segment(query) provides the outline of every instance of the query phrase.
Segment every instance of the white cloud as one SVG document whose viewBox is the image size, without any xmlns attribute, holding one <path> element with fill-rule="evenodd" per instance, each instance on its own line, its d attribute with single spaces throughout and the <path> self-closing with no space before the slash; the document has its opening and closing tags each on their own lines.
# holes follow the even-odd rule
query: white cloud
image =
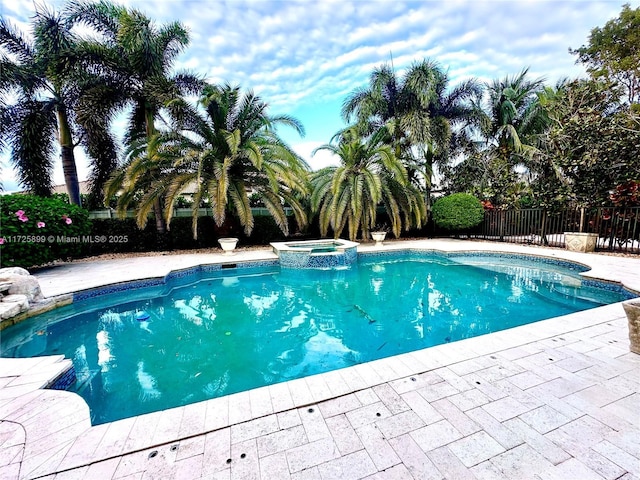
<svg viewBox="0 0 640 480">
<path fill-rule="evenodd" d="M 319 142 L 311 141 L 309 142 L 302 142 L 291 144 L 292 149 L 305 160 L 314 171 L 330 166 L 337 166 L 340 162 L 338 157 L 326 150 L 318 150 L 315 154 L 312 152 L 325 143 L 326 142 Z"/>
<path fill-rule="evenodd" d="M 341 127 L 339 106 L 343 98 L 356 87 L 365 85 L 372 69 L 393 57 L 394 66 L 399 73 L 413 62 L 429 57 L 439 62 L 448 73 L 452 84 L 471 77 L 487 80 L 517 73 L 529 65 L 532 76 L 545 76 L 550 84 L 563 76 L 576 76 L 584 71 L 567 51 L 585 43 L 591 29 L 618 15 L 625 0 L 577 1 L 443 1 L 385 1 L 235 0 L 208 2 L 201 0 L 125 0 L 124 4 L 142 10 L 159 24 L 179 20 L 189 28 L 192 43 L 178 59 L 176 66 L 194 71 L 214 82 L 228 82 L 256 92 L 278 113 L 294 112 L 303 123 L 313 125 L 305 142 L 299 144 L 307 156 L 312 149 L 329 140 L 325 132 L 334 132 Z M 1 0 L 0 13 L 25 29 L 34 7 L 31 0 Z M 62 0 L 49 0 L 46 4 L 60 11 L 66 2 Z M 327 160 L 319 154 L 309 162 L 323 166 Z M 321 117 L 314 105 L 329 104 L 333 107 L 322 109 Z M 637 0 L 632 2 L 632 9 L 639 5 Z M 323 123 L 325 128 L 314 127 Z"/>
</svg>

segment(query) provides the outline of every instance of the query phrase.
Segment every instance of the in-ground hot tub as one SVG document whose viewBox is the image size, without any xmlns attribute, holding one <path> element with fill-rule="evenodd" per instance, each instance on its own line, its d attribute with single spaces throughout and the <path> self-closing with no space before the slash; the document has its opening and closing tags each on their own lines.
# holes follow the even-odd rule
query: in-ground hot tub
<svg viewBox="0 0 640 480">
<path fill-rule="evenodd" d="M 286 268 L 331 268 L 347 266 L 357 261 L 357 249 L 358 243 L 340 239 L 331 240 L 327 240 L 296 241 L 292 242 L 275 242 L 271 243 L 274 252 L 278 255 L 281 267 Z"/>
</svg>

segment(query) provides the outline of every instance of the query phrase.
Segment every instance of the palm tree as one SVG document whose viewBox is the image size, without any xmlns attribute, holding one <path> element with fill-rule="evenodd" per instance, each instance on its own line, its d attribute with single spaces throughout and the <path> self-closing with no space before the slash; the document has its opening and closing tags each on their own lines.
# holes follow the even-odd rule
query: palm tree
<svg viewBox="0 0 640 480">
<path fill-rule="evenodd" d="M 0 92 L 5 99 L 14 94 L 17 100 L 4 106 L 4 115 L 12 120 L 4 127 L 11 150 L 11 160 L 18 170 L 20 183 L 36 194 L 45 196 L 51 193 L 51 177 L 57 141 L 60 150 L 66 186 L 71 204 L 81 204 L 77 171 L 74 152 L 75 147 L 81 144 L 88 150 L 98 178 L 111 168 L 115 161 L 115 145 L 107 130 L 98 128 L 88 129 L 77 120 L 76 109 L 86 89 L 91 85 L 97 85 L 97 77 L 84 69 L 78 68 L 78 40 L 71 31 L 71 27 L 60 15 L 38 8 L 32 23 L 33 42 L 0 17 Z"/>
<path fill-rule="evenodd" d="M 353 127 L 337 134 L 337 144 L 326 144 L 315 150 L 328 150 L 340 158 L 341 165 L 337 167 L 328 167 L 313 173 L 311 179 L 312 187 L 311 204 L 314 211 L 319 213 L 320 233 L 325 236 L 330 225 L 337 239 L 347 225 L 351 241 L 355 239 L 360 230 L 363 238 L 368 238 L 370 229 L 375 227 L 378 203 L 383 203 L 392 225 L 394 236 L 399 237 L 403 224 L 406 231 L 412 226 L 421 227 L 426 217 L 426 209 L 423 197 L 416 187 L 409 183 L 406 169 L 391 147 L 385 143 L 387 131 L 379 130 L 365 139 L 361 137 L 357 128 Z"/>
<path fill-rule="evenodd" d="M 496 205 L 517 202 L 519 197 L 528 191 L 529 177 L 534 173 L 540 152 L 538 148 L 541 136 L 548 127 L 550 120 L 547 113 L 540 103 L 541 95 L 544 89 L 544 79 L 531 80 L 527 78 L 528 68 L 518 74 L 494 80 L 486 84 L 487 95 L 484 104 L 474 104 L 477 115 L 473 128 L 477 137 L 481 139 L 479 148 L 467 156 L 451 173 L 460 178 L 452 180 L 454 191 L 464 191 L 473 190 L 477 195 L 489 199 Z"/>
<path fill-rule="evenodd" d="M 146 145 L 151 149 L 155 142 L 153 138 L 157 133 L 156 122 L 164 109 L 168 109 L 172 101 L 184 95 L 197 95 L 205 84 L 198 77 L 187 72 L 171 73 L 173 64 L 178 55 L 189 43 L 188 31 L 181 23 L 174 22 L 158 27 L 140 11 L 113 4 L 106 1 L 94 2 L 73 2 L 67 8 L 69 18 L 73 21 L 90 27 L 100 34 L 100 41 L 84 42 L 83 47 L 83 60 L 94 67 L 107 69 L 117 88 L 109 90 L 109 95 L 105 97 L 98 88 L 95 92 L 95 96 L 83 104 L 85 110 L 102 119 L 102 123 L 108 123 L 115 113 L 130 105 L 126 142 L 131 145 L 139 143 L 141 136 L 146 137 Z M 161 195 L 154 199 L 153 210 L 155 214 L 157 232 L 164 233 L 167 227 L 162 214 Z M 156 154 L 150 150 L 147 157 L 151 158 Z"/>
<path fill-rule="evenodd" d="M 485 140 L 488 147 L 493 150 L 494 155 L 506 161 L 512 166 L 521 162 L 536 151 L 534 144 L 537 135 L 542 132 L 547 125 L 547 117 L 540 105 L 538 99 L 538 95 L 544 88 L 544 79 L 527 80 L 528 68 L 518 74 L 512 77 L 508 76 L 500 80 L 495 80 L 487 84 L 488 99 L 487 110 L 480 120 L 480 132 Z"/>
<path fill-rule="evenodd" d="M 401 159 L 408 169 L 412 182 L 417 184 L 422 177 L 426 193 L 430 191 L 434 163 L 445 163 L 452 148 L 458 145 L 465 131 L 464 126 L 472 121 L 475 115 L 471 100 L 481 95 L 481 86 L 474 80 L 465 81 L 447 93 L 448 78 L 437 63 L 428 59 L 410 66 L 403 76 L 399 78 L 391 65 L 385 64 L 371 72 L 369 87 L 354 90 L 343 104 L 342 114 L 347 123 L 355 118 L 361 132 L 366 135 L 381 129 L 386 130 L 387 140 L 392 146 L 396 157 Z"/>
<path fill-rule="evenodd" d="M 199 103 L 204 111 L 193 109 L 185 100 L 175 100 L 171 107 L 178 120 L 175 125 L 176 131 L 158 134 L 153 137 L 153 144 L 145 151 L 140 149 L 128 166 L 113 177 L 108 194 L 126 186 L 118 206 L 121 211 L 125 211 L 135 192 L 143 191 L 137 216 L 139 226 L 143 227 L 151 207 L 156 198 L 164 199 L 164 219 L 170 223 L 174 202 L 185 189 L 196 186 L 193 201 L 193 236 L 197 238 L 198 209 L 202 202 L 208 202 L 212 209 L 215 223 L 221 227 L 230 211 L 236 215 L 248 236 L 252 232 L 254 220 L 249 201 L 249 193 L 256 194 L 269 211 L 284 234 L 288 236 L 288 221 L 284 205 L 292 207 L 298 226 L 307 224 L 307 216 L 299 196 L 307 194 L 307 165 L 276 134 L 276 126 L 290 126 L 303 134 L 302 124 L 287 115 L 271 116 L 266 113 L 268 105 L 251 92 L 241 95 L 239 87 L 209 85 L 204 89 Z M 150 179 L 149 171 L 157 171 L 161 173 Z"/>
</svg>

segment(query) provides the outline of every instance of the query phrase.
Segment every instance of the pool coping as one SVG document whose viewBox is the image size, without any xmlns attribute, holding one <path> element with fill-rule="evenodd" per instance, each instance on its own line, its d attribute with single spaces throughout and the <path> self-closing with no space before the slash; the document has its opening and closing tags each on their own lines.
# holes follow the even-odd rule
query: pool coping
<svg viewBox="0 0 640 480">
<path fill-rule="evenodd" d="M 445 366 L 465 361 L 481 355 L 498 352 L 612 321 L 624 316 L 620 302 L 490 334 L 441 345 L 345 368 L 170 409 L 95 426 L 87 426 L 88 408 L 79 396 L 65 392 L 42 391 L 37 387 L 0 405 L 0 419 L 18 422 L 29 402 L 46 399 L 49 406 L 53 403 L 63 410 L 74 409 L 58 419 L 57 431 L 52 433 L 58 440 L 58 448 L 53 455 L 39 443 L 32 449 L 25 440 L 24 464 L 27 478 L 65 471 L 123 455 L 190 438 L 240 423 L 296 408 L 303 407 L 387 382 L 407 380 L 412 376 Z M 631 269 L 634 278 L 627 278 L 616 268 L 611 272 L 589 265 L 590 254 L 566 255 L 556 250 L 528 249 L 523 246 L 526 255 L 575 260 L 592 268 L 585 276 L 621 285 L 634 292 L 640 291 L 640 271 Z M 514 253 L 513 248 L 495 250 L 475 242 L 467 242 L 463 249 L 446 247 L 445 251 L 496 253 Z M 51 409 L 47 407 L 30 417 L 26 430 L 47 419 Z M 389 251 L 406 249 L 409 242 L 400 242 L 377 249 L 364 247 L 363 252 Z M 15 377 L 25 384 L 30 368 Z M 158 424 L 151 437 L 142 434 L 153 424 Z M 105 437 L 111 438 L 109 448 L 99 448 Z M 6 387 L 0 390 L 0 398 L 6 398 Z M 419 250 L 441 250 L 423 246 Z M 41 366 L 35 376 L 43 377 Z M 640 264 L 637 259 L 624 259 L 633 263 Z M 55 444 L 52 438 L 48 438 L 46 444 Z M 94 448 L 90 453 L 85 445 L 90 445 Z M 35 439 L 44 440 L 41 435 Z"/>
</svg>

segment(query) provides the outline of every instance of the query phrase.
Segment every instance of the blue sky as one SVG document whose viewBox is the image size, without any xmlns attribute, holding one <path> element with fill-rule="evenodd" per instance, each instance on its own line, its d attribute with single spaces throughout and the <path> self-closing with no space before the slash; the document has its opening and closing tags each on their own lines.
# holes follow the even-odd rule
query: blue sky
<svg viewBox="0 0 640 480">
<path fill-rule="evenodd" d="M 119 3 L 139 9 L 158 22 L 181 21 L 190 31 L 191 45 L 178 59 L 176 66 L 202 74 L 211 82 L 228 82 L 256 92 L 269 104 L 271 113 L 285 113 L 295 116 L 304 124 L 307 134 L 303 139 L 285 129 L 279 133 L 316 169 L 334 162 L 324 151 L 311 158 L 311 151 L 331 138 L 344 125 L 340 117 L 340 108 L 344 99 L 354 88 L 365 85 L 372 69 L 393 57 L 394 68 L 400 73 L 413 62 L 428 58 L 438 61 L 449 74 L 451 86 L 471 76 L 486 80 L 514 74 L 529 66 L 532 78 L 545 77 L 550 84 L 565 76 L 584 76 L 584 70 L 567 51 L 569 47 L 576 48 L 586 43 L 590 30 L 619 15 L 623 1 L 463 1 L 301 0 L 241 0 L 219 1 L 185 0 L 129 1 Z M 32 0 L 1 0 L 0 13 L 25 31 L 34 8 Z M 11 169 L 5 166 L 2 176 L 6 191 L 15 187 Z M 79 154 L 79 174 L 85 179 L 87 171 L 83 155 Z M 63 183 L 62 167 L 57 163 L 54 174 L 55 183 Z M 61 1 L 47 1 L 46 5 L 59 10 L 65 3 Z M 629 2 L 634 9 L 640 2 Z"/>
</svg>

